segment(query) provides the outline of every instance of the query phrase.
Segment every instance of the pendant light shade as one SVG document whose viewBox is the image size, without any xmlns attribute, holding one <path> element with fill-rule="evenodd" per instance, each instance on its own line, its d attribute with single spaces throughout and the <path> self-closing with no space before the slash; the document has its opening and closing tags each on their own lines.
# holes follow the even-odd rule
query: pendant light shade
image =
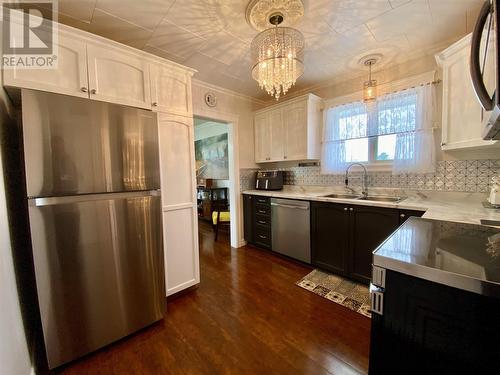
<svg viewBox="0 0 500 375">
<path fill-rule="evenodd" d="M 377 81 L 372 79 L 372 66 L 376 63 L 376 59 L 369 59 L 365 61 L 364 60 L 364 65 L 368 66 L 369 68 L 369 78 L 368 80 L 364 82 L 363 89 L 363 101 L 366 103 L 372 102 L 376 100 L 377 96 Z"/>
</svg>

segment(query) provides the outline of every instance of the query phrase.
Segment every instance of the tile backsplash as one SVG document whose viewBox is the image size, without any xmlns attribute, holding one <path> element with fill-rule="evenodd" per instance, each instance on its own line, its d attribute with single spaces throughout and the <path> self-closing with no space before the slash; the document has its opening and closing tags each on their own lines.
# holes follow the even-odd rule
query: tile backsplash
<svg viewBox="0 0 500 375">
<path fill-rule="evenodd" d="M 474 160 L 442 161 L 438 162 L 435 173 L 429 174 L 406 174 L 394 175 L 390 172 L 368 172 L 368 184 L 372 187 L 379 187 L 396 188 L 412 190 L 454 191 L 459 192 L 481 192 L 485 193 L 490 190 L 491 178 L 495 175 L 500 174 L 500 159 L 489 159 L 485 160 Z M 344 184 L 344 175 L 321 175 L 319 165 L 310 167 L 298 167 L 278 168 L 285 171 L 284 185 L 301 185 L 336 186 Z M 259 169 L 241 169 L 240 174 L 241 191 L 253 189 L 255 185 L 255 172 Z M 361 185 L 362 173 L 352 171 L 349 175 L 351 185 L 355 187 Z"/>
</svg>

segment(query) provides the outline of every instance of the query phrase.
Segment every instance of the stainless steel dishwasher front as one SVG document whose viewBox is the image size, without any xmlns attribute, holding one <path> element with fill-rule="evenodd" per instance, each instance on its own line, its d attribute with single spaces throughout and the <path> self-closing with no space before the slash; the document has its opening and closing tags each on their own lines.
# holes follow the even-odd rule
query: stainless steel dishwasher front
<svg viewBox="0 0 500 375">
<path fill-rule="evenodd" d="M 306 201 L 272 198 L 271 200 L 272 218 L 271 222 L 272 230 L 272 250 L 276 252 L 307 263 L 311 264 L 310 227 L 310 203 Z"/>
</svg>

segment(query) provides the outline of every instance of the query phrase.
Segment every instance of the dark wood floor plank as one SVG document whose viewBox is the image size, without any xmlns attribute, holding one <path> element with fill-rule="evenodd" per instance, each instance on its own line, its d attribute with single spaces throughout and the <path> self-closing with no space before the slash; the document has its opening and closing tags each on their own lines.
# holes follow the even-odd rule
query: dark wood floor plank
<svg viewBox="0 0 500 375">
<path fill-rule="evenodd" d="M 370 319 L 298 287 L 294 284 L 312 269 L 300 263 L 249 246 L 239 249 L 230 249 L 227 235 L 219 234 L 219 241 L 214 242 L 211 227 L 201 224 L 200 229 L 200 248 L 201 282 L 199 287 L 191 292 L 169 301 L 166 318 L 162 321 L 106 348 L 62 368 L 56 372 L 66 374 L 135 374 L 331 374 L 348 375 L 366 373 L 368 366 Z"/>
</svg>

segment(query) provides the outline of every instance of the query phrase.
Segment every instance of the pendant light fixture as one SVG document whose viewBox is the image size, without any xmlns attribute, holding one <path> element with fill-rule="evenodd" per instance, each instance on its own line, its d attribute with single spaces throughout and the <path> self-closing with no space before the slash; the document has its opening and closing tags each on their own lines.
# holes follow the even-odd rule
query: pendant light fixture
<svg viewBox="0 0 500 375">
<path fill-rule="evenodd" d="M 373 58 L 369 58 L 364 61 L 364 65 L 369 67 L 369 76 L 368 80 L 364 82 L 363 89 L 363 102 L 367 103 L 375 101 L 377 97 L 377 81 L 372 78 L 372 66 L 376 64 L 377 59 Z"/>
<path fill-rule="evenodd" d="M 302 33 L 288 25 L 295 23 L 303 14 L 303 3 L 299 0 L 259 0 L 251 1 L 247 10 L 247 20 L 256 30 L 262 30 L 253 40 L 251 44 L 252 76 L 259 84 L 261 88 L 265 90 L 277 100 L 283 95 L 295 84 L 297 79 L 304 73 L 304 52 L 305 42 Z"/>
</svg>

